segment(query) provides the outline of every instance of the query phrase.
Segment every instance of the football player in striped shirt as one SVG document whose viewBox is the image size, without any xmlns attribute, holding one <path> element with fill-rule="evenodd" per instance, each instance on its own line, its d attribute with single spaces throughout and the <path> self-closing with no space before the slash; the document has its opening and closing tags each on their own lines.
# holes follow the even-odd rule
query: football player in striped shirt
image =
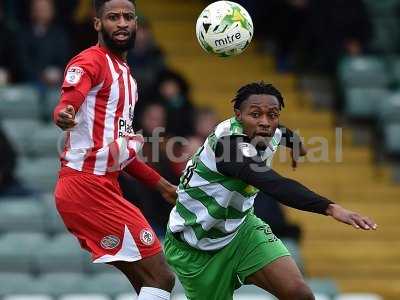
<svg viewBox="0 0 400 300">
<path fill-rule="evenodd" d="M 125 274 L 137 291 L 139 300 L 151 300 L 170 299 L 170 293 L 174 284 L 174 276 L 165 261 L 161 245 L 154 232 L 138 208 L 123 198 L 117 179 L 121 171 L 125 171 L 145 184 L 160 191 L 166 199 L 173 203 L 176 198 L 176 187 L 172 185 L 152 169 L 136 157 L 143 144 L 143 138 L 133 132 L 134 110 L 138 97 L 136 83 L 126 62 L 127 53 L 134 45 L 137 23 L 136 6 L 133 0 L 93 0 L 97 15 L 93 25 L 98 34 L 98 44 L 85 50 L 72 58 L 66 68 L 60 102 L 54 112 L 55 123 L 66 132 L 65 148 L 61 155 L 61 169 L 55 192 L 56 206 L 68 230 L 77 237 L 82 247 L 91 253 L 94 263 L 106 263 L 115 266 Z"/>
<path fill-rule="evenodd" d="M 274 86 L 261 82 L 248 84 L 239 89 L 234 100 L 235 116 L 219 124 L 188 163 L 179 185 L 177 202 L 170 215 L 165 243 L 165 253 L 169 264 L 175 271 L 184 287 L 188 299 L 195 300 L 205 299 L 209 300 L 232 299 L 234 290 L 244 284 L 254 284 L 271 293 L 281 300 L 302 300 L 315 299 L 285 246 L 272 232 L 269 226 L 253 214 L 253 202 L 259 190 L 287 206 L 332 217 L 336 220 L 364 230 L 376 229 L 377 225 L 370 219 L 348 210 L 311 191 L 296 181 L 281 176 L 270 168 L 272 158 L 282 140 L 282 131 L 279 127 L 279 116 L 284 103 L 282 95 Z"/>
</svg>

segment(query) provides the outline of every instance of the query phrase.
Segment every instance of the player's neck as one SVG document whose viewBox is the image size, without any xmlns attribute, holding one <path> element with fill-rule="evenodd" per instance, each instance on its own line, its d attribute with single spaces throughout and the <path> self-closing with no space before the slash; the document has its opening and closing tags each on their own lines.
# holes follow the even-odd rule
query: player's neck
<svg viewBox="0 0 400 300">
<path fill-rule="evenodd" d="M 127 57 L 128 51 L 120 52 L 113 51 L 113 50 L 108 47 L 102 39 L 99 39 L 98 44 L 101 48 L 103 48 L 109 53 L 123 61 L 127 62 Z"/>
</svg>

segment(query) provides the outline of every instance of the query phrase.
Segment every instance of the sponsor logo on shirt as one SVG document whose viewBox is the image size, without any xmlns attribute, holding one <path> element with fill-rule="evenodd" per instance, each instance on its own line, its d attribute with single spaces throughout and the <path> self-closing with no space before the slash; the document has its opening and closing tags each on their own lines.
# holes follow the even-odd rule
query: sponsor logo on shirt
<svg viewBox="0 0 400 300">
<path fill-rule="evenodd" d="M 65 80 L 68 84 L 75 85 L 80 82 L 81 79 L 83 74 L 84 74 L 84 70 L 80 67 L 76 66 L 73 66 L 69 68 L 66 73 Z"/>
<path fill-rule="evenodd" d="M 103 237 L 100 243 L 101 247 L 108 250 L 113 249 L 115 249 L 120 243 L 120 238 L 114 235 L 109 235 L 104 237 Z"/>
<path fill-rule="evenodd" d="M 127 135 L 134 134 L 133 126 L 134 110 L 133 106 L 129 106 L 128 120 L 124 118 L 119 118 L 118 123 L 118 139 Z"/>
</svg>

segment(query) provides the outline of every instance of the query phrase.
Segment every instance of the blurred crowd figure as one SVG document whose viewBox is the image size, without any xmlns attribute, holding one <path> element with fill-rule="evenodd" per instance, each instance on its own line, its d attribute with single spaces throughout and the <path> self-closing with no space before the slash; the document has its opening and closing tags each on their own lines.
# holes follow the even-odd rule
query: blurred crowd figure
<svg viewBox="0 0 400 300">
<path fill-rule="evenodd" d="M 16 175 L 16 171 L 18 158 L 18 154 L 13 145 L 9 139 L 1 126 L 0 127 L 0 154 L 1 152 L 0 161 L 0 197 L 10 197 L 27 196 L 34 195 L 35 191 L 27 187 L 21 182 L 19 180 Z"/>
<path fill-rule="evenodd" d="M 14 82 L 18 81 L 18 67 L 17 63 L 18 61 L 16 52 L 17 46 L 16 47 L 17 42 L 15 33 L 12 26 L 8 23 L 5 17 L 5 13 L 3 4 L 4 3 L 0 2 L 0 86 L 6 85 L 7 83 Z"/>
<path fill-rule="evenodd" d="M 369 51 L 368 46 L 372 31 L 370 20 L 363 0 L 333 0 L 329 1 L 313 0 L 236 0 L 248 9 L 254 19 L 255 27 L 259 36 L 264 40 L 264 45 L 274 53 L 277 59 L 278 70 L 283 71 L 315 72 L 325 74 L 334 74 L 339 59 L 346 55 L 358 55 Z"/>
<path fill-rule="evenodd" d="M 55 7 L 52 0 L 32 0 L 30 4 L 31 6 L 29 20 L 26 24 L 22 25 L 18 35 L 19 39 L 18 43 L 19 55 L 18 59 L 21 66 L 21 76 L 24 81 L 46 86 L 52 86 L 59 85 L 63 76 L 63 70 L 70 54 L 70 42 L 64 29 L 56 23 Z"/>
</svg>

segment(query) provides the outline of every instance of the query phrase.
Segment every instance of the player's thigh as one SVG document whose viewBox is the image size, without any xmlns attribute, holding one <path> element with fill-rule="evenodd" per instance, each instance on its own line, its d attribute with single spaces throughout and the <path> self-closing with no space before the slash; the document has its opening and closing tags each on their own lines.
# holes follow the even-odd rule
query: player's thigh
<svg viewBox="0 0 400 300">
<path fill-rule="evenodd" d="M 260 219 L 253 215 L 250 215 L 241 229 L 237 237 L 233 241 L 233 243 L 237 243 L 238 255 L 240 259 L 236 271 L 238 277 L 242 283 L 245 283 L 247 278 L 251 275 L 262 269 L 266 266 L 272 263 L 281 257 L 290 256 L 289 252 L 281 240 L 274 235 L 269 225 L 264 222 Z"/>
<path fill-rule="evenodd" d="M 312 293 L 306 284 L 301 273 L 293 259 L 289 256 L 285 256 L 277 259 L 253 274 L 247 277 L 246 282 L 248 284 L 253 284 L 271 293 L 280 299 L 313 299 Z"/>
</svg>

